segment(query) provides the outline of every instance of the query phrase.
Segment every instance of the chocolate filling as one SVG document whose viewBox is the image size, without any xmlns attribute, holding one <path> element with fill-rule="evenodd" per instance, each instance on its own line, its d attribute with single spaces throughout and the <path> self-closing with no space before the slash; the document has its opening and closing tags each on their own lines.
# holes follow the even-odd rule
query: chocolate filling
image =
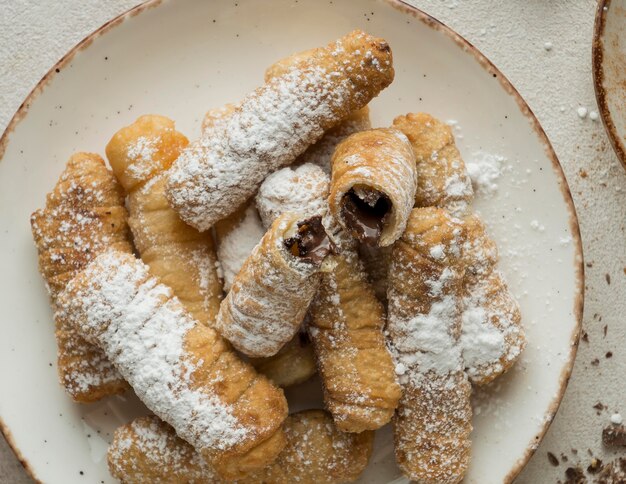
<svg viewBox="0 0 626 484">
<path fill-rule="evenodd" d="M 305 261 L 316 265 L 320 265 L 328 254 L 337 252 L 335 246 L 328 236 L 321 222 L 321 216 L 316 216 L 298 223 L 298 231 L 294 236 L 285 240 L 284 243 L 288 250 L 295 256 Z"/>
<path fill-rule="evenodd" d="M 368 188 L 356 189 L 352 188 L 343 198 L 342 203 L 342 216 L 349 231 L 362 242 L 373 246 L 378 245 L 381 233 L 391 211 L 391 202 L 386 195 L 376 190 Z"/>
</svg>

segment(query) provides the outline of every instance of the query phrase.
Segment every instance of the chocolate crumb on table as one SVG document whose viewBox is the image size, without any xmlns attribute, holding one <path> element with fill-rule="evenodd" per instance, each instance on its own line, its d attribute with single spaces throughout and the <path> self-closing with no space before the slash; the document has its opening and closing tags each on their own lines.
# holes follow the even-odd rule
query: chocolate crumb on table
<svg viewBox="0 0 626 484">
<path fill-rule="evenodd" d="M 547 452 L 547 456 L 550 463 L 554 466 L 559 466 L 559 461 L 555 455 L 551 452 Z"/>
<path fill-rule="evenodd" d="M 587 472 L 591 474 L 595 474 L 599 473 L 602 469 L 603 464 L 602 460 L 596 458 L 592 459 L 591 463 L 587 468 Z"/>
<path fill-rule="evenodd" d="M 566 479 L 563 484 L 582 484 L 587 482 L 585 475 L 582 469 L 578 467 L 570 467 L 566 469 L 565 474 Z"/>
<path fill-rule="evenodd" d="M 622 425 L 611 425 L 603 429 L 602 434 L 602 440 L 605 446 L 621 446 L 626 447 L 626 428 Z"/>
</svg>

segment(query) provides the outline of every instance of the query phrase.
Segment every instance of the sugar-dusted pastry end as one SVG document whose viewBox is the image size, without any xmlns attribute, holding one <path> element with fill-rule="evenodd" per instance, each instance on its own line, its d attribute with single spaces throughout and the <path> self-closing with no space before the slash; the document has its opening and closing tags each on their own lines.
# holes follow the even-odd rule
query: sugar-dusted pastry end
<svg viewBox="0 0 626 484">
<path fill-rule="evenodd" d="M 446 209 L 456 216 L 462 215 L 467 209 L 473 198 L 473 192 L 472 185 L 463 160 L 455 143 L 450 126 L 426 113 L 410 113 L 406 115 L 396 117 L 393 122 L 393 127 L 403 132 L 411 143 L 415 154 L 417 166 L 417 188 L 415 196 L 415 207 L 428 207 L 432 206 Z"/>
</svg>

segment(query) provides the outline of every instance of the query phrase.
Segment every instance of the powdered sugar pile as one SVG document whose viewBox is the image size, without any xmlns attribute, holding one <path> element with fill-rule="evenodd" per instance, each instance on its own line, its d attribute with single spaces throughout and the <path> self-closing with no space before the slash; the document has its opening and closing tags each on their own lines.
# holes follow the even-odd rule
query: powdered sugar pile
<svg viewBox="0 0 626 484">
<path fill-rule="evenodd" d="M 462 315 L 462 330 L 460 341 L 464 363 L 470 373 L 473 369 L 486 363 L 497 362 L 504 352 L 504 334 L 492 325 L 488 324 L 488 315 L 484 305 L 480 304 L 466 305 Z"/>
<path fill-rule="evenodd" d="M 232 285 L 234 278 L 239 272 L 244 262 L 264 235 L 265 231 L 255 207 L 251 205 L 246 209 L 243 220 L 226 235 L 219 243 L 217 253 L 222 272 L 224 283 L 224 289 L 227 293 Z"/>
<path fill-rule="evenodd" d="M 262 184 L 256 197 L 256 203 L 263 225 L 267 228 L 281 214 L 287 212 L 301 213 L 305 216 L 324 215 L 328 209 L 326 199 L 329 192 L 330 179 L 322 169 L 315 165 L 308 163 L 295 168 L 284 168 L 268 176 Z"/>
<path fill-rule="evenodd" d="M 79 325 L 88 339 L 99 344 L 133 388 L 141 400 L 156 414 L 174 427 L 179 435 L 200 450 L 226 450 L 248 437 L 248 430 L 232 415 L 232 410 L 204 388 L 193 388 L 193 377 L 197 365 L 202 365 L 202 361 L 194 361 L 194 356 L 185 350 L 187 334 L 197 323 L 186 314 L 177 298 L 173 297 L 170 289 L 149 275 L 147 266 L 135 259 L 115 252 L 105 252 L 86 268 L 81 279 L 83 286 L 75 279 L 68 287 L 64 302 L 69 316 Z"/>
<path fill-rule="evenodd" d="M 498 187 L 497 181 L 502 174 L 504 169 L 503 165 L 507 160 L 502 156 L 481 151 L 477 151 L 472 154 L 470 159 L 466 164 L 467 171 L 471 179 L 475 191 L 482 196 L 491 197 L 497 192 Z"/>
</svg>

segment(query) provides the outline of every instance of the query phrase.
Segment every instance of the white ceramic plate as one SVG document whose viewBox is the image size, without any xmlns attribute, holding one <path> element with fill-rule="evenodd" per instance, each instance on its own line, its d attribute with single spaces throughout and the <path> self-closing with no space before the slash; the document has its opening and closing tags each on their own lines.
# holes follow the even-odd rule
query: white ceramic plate
<svg viewBox="0 0 626 484">
<path fill-rule="evenodd" d="M 371 104 L 374 125 L 388 126 L 394 116 L 411 111 L 426 111 L 446 120 L 454 120 L 462 154 L 469 162 L 487 153 L 502 156 L 504 170 L 497 193 L 491 198 L 479 197 L 477 204 L 500 246 L 503 268 L 522 307 L 529 345 L 517 368 L 490 389 L 477 395 L 472 464 L 466 482 L 486 484 L 512 480 L 529 458 L 545 432 L 562 398 L 576 350 L 582 306 L 582 256 L 575 212 L 561 168 L 539 124 L 512 86 L 479 52 L 453 32 L 427 16 L 400 3 L 378 0 L 321 2 L 317 1 L 192 0 L 156 2 L 137 8 L 102 28 L 65 57 L 28 97 L 2 139 L 3 158 L 0 164 L 0 305 L 3 311 L 0 333 L 0 412 L 3 432 L 30 473 L 46 483 L 110 482 L 104 458 L 107 443 L 116 426 L 145 411 L 134 397 L 113 398 L 91 406 L 73 405 L 57 383 L 51 313 L 37 263 L 29 225 L 29 214 L 42 205 L 71 153 L 77 150 L 101 152 L 112 133 L 144 113 L 160 113 L 174 118 L 183 132 L 195 137 L 205 110 L 237 99 L 261 82 L 266 65 L 294 51 L 323 44 L 357 27 L 386 38 L 393 48 L 396 70 L 396 82 Z M 361 482 L 393 482 L 401 476 L 394 463 L 388 430 L 379 432 L 374 457 Z M 299 396 L 293 408 L 312 405 L 315 382 L 288 393 Z"/>
<path fill-rule="evenodd" d="M 626 34 L 626 0 L 599 0 L 596 15 L 593 46 L 593 71 L 596 96 L 603 122 L 616 153 L 622 163 L 626 168 Z"/>
</svg>

